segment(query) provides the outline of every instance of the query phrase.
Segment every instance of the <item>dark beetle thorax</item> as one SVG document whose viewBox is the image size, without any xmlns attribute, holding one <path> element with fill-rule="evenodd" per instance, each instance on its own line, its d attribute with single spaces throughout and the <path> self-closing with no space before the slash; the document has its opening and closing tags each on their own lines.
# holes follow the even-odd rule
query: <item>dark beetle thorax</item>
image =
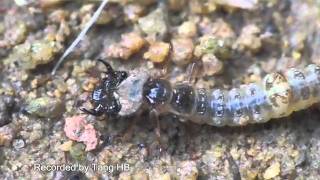
<svg viewBox="0 0 320 180">
<path fill-rule="evenodd" d="M 166 104 L 170 99 L 172 90 L 170 85 L 168 81 L 160 79 L 149 79 L 144 85 L 143 90 L 143 94 L 145 102 L 155 108 L 158 106 Z"/>
<path fill-rule="evenodd" d="M 191 115 L 195 109 L 195 105 L 197 100 L 195 91 L 193 87 L 187 84 L 180 84 L 171 86 L 169 81 L 164 80 L 160 79 L 149 79 L 144 86 L 143 94 L 145 101 L 151 108 L 158 109 L 165 109 L 170 112 L 172 112 L 178 115 L 186 116 L 187 115 Z M 199 103 L 199 111 L 205 111 L 204 104 Z M 206 101 L 203 98 L 202 96 L 202 101 Z"/>
<path fill-rule="evenodd" d="M 195 93 L 193 89 L 194 88 L 189 85 L 185 84 L 182 84 L 178 85 L 173 88 L 172 97 L 170 104 L 173 110 L 180 114 L 191 114 L 193 110 L 195 102 Z"/>
</svg>

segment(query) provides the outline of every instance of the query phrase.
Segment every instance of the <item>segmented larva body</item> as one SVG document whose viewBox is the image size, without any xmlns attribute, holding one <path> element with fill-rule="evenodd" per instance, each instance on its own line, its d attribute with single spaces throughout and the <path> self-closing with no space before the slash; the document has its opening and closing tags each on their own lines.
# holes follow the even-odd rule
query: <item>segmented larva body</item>
<svg viewBox="0 0 320 180">
<path fill-rule="evenodd" d="M 143 86 L 143 96 L 148 106 L 156 109 L 160 112 L 171 112 L 194 122 L 203 124 L 203 123 L 215 126 L 242 126 L 251 123 L 262 123 L 271 119 L 284 117 L 289 115 L 293 112 L 307 108 L 315 103 L 320 102 L 320 67 L 316 65 L 312 64 L 302 70 L 294 69 L 290 69 L 283 74 L 277 73 L 273 73 L 266 75 L 261 83 L 254 83 L 240 86 L 239 88 L 234 88 L 230 90 L 216 89 L 195 89 L 189 84 L 183 84 L 171 85 L 168 81 L 160 79 L 150 79 L 145 82 Z"/>
</svg>

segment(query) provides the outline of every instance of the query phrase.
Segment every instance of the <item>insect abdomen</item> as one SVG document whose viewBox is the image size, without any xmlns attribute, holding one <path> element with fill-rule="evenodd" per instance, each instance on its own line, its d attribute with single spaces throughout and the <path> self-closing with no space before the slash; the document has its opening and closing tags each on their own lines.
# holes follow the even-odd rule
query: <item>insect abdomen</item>
<svg viewBox="0 0 320 180">
<path fill-rule="evenodd" d="M 235 88 L 229 91 L 220 89 L 211 90 L 207 90 L 202 89 L 197 91 L 197 99 L 196 106 L 207 106 L 201 111 L 199 111 L 199 108 L 195 108 L 198 110 L 193 112 L 193 121 L 197 121 L 201 123 L 204 123 L 215 126 L 237 126 L 244 125 L 250 123 L 257 123 L 264 122 L 269 120 L 268 113 L 271 108 L 268 104 L 266 95 L 264 94 L 262 89 L 260 85 L 254 84 L 250 84 L 248 85 L 244 85 L 239 88 Z M 205 101 L 200 98 L 205 91 Z"/>
<path fill-rule="evenodd" d="M 290 115 L 292 112 L 304 109 L 309 107 L 315 103 L 320 102 L 320 67 L 313 64 L 307 67 L 303 70 L 291 69 L 285 72 L 284 75 L 277 73 L 268 74 L 261 83 L 243 85 L 239 88 L 235 88 L 228 91 L 220 89 L 211 90 L 199 89 L 195 90 L 195 99 L 193 111 L 190 119 L 195 122 L 204 123 L 215 126 L 242 126 L 251 123 L 260 123 L 265 122 L 271 119 L 284 117 Z"/>
</svg>

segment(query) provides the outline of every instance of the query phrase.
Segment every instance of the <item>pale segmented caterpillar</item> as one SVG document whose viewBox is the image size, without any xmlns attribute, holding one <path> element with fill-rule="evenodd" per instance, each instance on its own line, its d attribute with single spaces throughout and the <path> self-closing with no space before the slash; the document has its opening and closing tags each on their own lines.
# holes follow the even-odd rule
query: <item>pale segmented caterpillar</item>
<svg viewBox="0 0 320 180">
<path fill-rule="evenodd" d="M 111 116 L 127 116 L 139 112 L 140 110 L 153 109 L 157 110 L 159 113 L 170 112 L 183 117 L 197 123 L 203 123 L 215 126 L 242 126 L 251 123 L 262 123 L 271 119 L 284 117 L 289 115 L 293 112 L 307 108 L 313 104 L 320 101 L 320 67 L 314 64 L 312 64 L 301 70 L 295 69 L 290 69 L 283 74 L 279 73 L 273 73 L 266 75 L 261 83 L 255 83 L 243 85 L 238 88 L 234 88 L 230 90 L 216 89 L 195 89 L 189 84 L 181 84 L 171 85 L 168 80 L 160 79 L 153 79 L 145 72 L 133 71 L 127 78 L 127 73 L 122 71 L 114 71 L 109 64 L 101 60 L 107 67 L 108 71 L 106 76 L 93 92 L 92 97 L 94 108 L 90 110 L 81 109 L 87 113 L 97 116 L 104 114 Z"/>
</svg>

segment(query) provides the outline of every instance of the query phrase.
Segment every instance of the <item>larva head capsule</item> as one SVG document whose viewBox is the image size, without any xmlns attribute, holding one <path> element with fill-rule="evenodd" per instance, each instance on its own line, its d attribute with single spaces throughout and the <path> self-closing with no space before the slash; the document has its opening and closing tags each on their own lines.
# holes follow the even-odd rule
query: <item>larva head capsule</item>
<svg viewBox="0 0 320 180">
<path fill-rule="evenodd" d="M 264 79 L 263 84 L 264 89 L 267 96 L 268 101 L 272 108 L 272 113 L 271 118 L 276 118 L 283 117 L 289 115 L 292 111 L 289 105 L 291 101 L 292 96 L 292 92 L 289 84 L 285 78 L 285 77 L 278 73 L 273 73 L 266 75 Z"/>
</svg>

